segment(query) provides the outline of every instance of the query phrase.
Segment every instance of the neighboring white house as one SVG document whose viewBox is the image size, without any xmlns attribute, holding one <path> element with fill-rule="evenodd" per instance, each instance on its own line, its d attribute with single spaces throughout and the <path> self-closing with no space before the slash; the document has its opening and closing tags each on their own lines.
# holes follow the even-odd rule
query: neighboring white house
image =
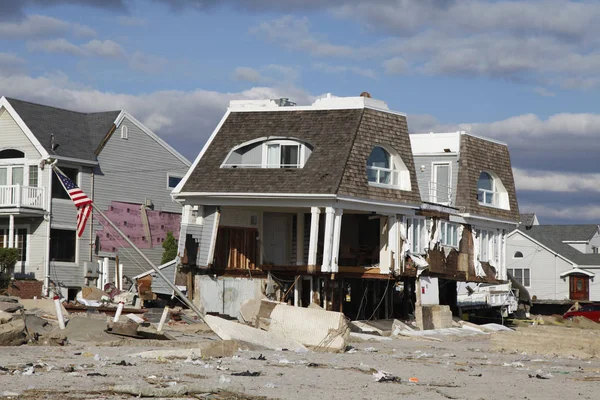
<svg viewBox="0 0 600 400">
<path fill-rule="evenodd" d="M 181 206 L 171 200 L 170 191 L 180 180 L 191 163 L 127 112 L 119 111 L 84 113 L 8 98 L 0 97 L 0 247 L 19 248 L 20 254 L 14 273 L 19 276 L 44 280 L 47 288 L 51 286 L 72 297 L 79 288 L 97 277 L 98 259 L 110 258 L 124 264 L 125 275 L 131 277 L 149 268 L 96 213 L 90 218 L 82 237 L 76 235 L 76 208 L 48 164 L 50 159 L 101 208 L 154 262 L 159 263 L 163 252 L 162 244 L 169 230 L 177 235 L 181 216 Z M 112 281 L 114 268 L 110 268 L 110 276 L 104 276 L 104 282 Z"/>
<path fill-rule="evenodd" d="M 538 225 L 522 226 L 508 235 L 507 250 L 507 269 L 516 279 L 526 287 L 534 300 L 547 300 L 600 301 L 600 275 L 600 256 L 597 251 L 600 246 L 600 231 L 598 225 Z"/>
</svg>

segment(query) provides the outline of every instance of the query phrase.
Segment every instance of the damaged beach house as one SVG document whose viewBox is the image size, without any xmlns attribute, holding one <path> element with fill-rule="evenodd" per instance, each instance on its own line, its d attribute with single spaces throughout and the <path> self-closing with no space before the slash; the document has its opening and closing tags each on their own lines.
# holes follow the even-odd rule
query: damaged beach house
<svg viewBox="0 0 600 400">
<path fill-rule="evenodd" d="M 193 164 L 171 196 L 184 206 L 179 241 L 180 264 L 195 270 L 194 297 L 206 311 L 236 316 L 247 299 L 269 298 L 305 308 L 314 302 L 325 309 L 342 312 L 350 319 L 385 319 L 415 314 L 418 319 L 451 320 L 451 311 L 457 313 L 457 297 L 460 285 L 507 285 L 506 235 L 516 227 L 520 217 L 507 145 L 461 132 L 409 135 L 406 115 L 389 109 L 385 103 L 365 93 L 357 97 L 324 96 L 309 106 L 298 106 L 286 99 L 233 101 Z"/>
<path fill-rule="evenodd" d="M 10 275 L 12 294 L 23 297 L 59 294 L 72 301 L 83 286 L 93 286 L 103 290 L 111 283 L 121 290 L 132 283 L 131 278 L 150 269 L 105 220 L 93 212 L 78 236 L 77 212 L 73 201 L 53 171 L 54 165 L 76 185 L 155 263 L 159 263 L 164 250 L 162 244 L 170 231 L 178 236 L 182 207 L 171 199 L 170 192 L 180 181 L 190 166 L 190 162 L 125 110 L 83 113 L 0 96 L 0 247 L 18 248 L 19 257 L 13 271 L 6 271 L 4 275 Z M 175 262 L 164 267 L 175 277 Z"/>
</svg>

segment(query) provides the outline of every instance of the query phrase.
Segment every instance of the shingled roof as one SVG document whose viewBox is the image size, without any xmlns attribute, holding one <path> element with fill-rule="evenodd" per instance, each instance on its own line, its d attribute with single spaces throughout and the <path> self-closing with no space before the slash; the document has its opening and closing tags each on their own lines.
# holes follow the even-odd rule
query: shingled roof
<svg viewBox="0 0 600 400">
<path fill-rule="evenodd" d="M 97 160 L 94 153 L 111 128 L 120 111 L 113 111 L 93 113 L 84 113 L 37 104 L 11 98 L 7 98 L 8 101 L 47 152 L 53 155 L 93 161 Z M 52 135 L 54 135 L 55 150 L 51 149 Z"/>
<path fill-rule="evenodd" d="M 598 225 L 535 225 L 529 228 L 523 227 L 517 228 L 523 233 L 547 247 L 554 252 L 579 265 L 600 265 L 600 254 L 583 253 L 564 242 L 589 241 L 598 231 Z"/>
<path fill-rule="evenodd" d="M 268 193 L 339 194 L 377 200 L 395 201 L 403 203 L 419 204 L 420 200 L 407 126 L 406 117 L 398 114 L 379 111 L 367 108 L 347 109 L 297 110 L 254 111 L 250 112 L 234 111 L 230 113 L 181 189 L 181 193 Z M 269 136 L 289 137 L 303 141 L 311 145 L 313 152 L 302 169 L 226 168 L 220 168 L 231 148 L 251 140 Z M 368 185 L 365 162 L 375 144 L 386 145 L 396 150 L 410 172 L 411 191 L 389 189 Z"/>
<path fill-rule="evenodd" d="M 456 206 L 463 212 L 478 215 L 518 222 L 520 218 L 512 169 L 509 151 L 506 145 L 467 134 L 461 134 L 460 154 L 456 201 Z M 480 204 L 478 198 L 478 181 L 482 171 L 489 171 L 498 176 L 507 191 L 510 209 L 504 209 Z"/>
</svg>

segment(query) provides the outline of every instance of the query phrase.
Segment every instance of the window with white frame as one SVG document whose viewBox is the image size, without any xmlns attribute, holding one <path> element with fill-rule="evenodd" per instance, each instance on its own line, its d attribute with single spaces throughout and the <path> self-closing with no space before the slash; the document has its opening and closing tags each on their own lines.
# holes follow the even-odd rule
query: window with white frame
<svg viewBox="0 0 600 400">
<path fill-rule="evenodd" d="M 480 174 L 477 185 L 479 204 L 487 206 L 510 210 L 509 198 L 508 193 L 502 182 L 498 176 L 492 172 L 486 171 L 482 171 Z"/>
<path fill-rule="evenodd" d="M 392 149 L 387 149 L 382 146 L 375 146 L 372 150 L 367 161 L 366 170 L 367 178 L 369 185 L 386 187 L 402 190 L 411 190 L 410 174 L 406 166 L 399 155 Z"/>
<path fill-rule="evenodd" d="M 30 166 L 29 167 L 29 177 L 28 179 L 30 188 L 31 187 L 38 187 L 39 182 L 39 175 L 38 166 L 36 165 L 32 165 Z"/>
<path fill-rule="evenodd" d="M 531 282 L 530 281 L 530 269 L 528 268 L 515 268 L 513 269 L 507 269 L 508 274 L 510 274 L 517 282 L 526 287 L 530 287 Z"/>
<path fill-rule="evenodd" d="M 127 125 L 123 125 L 121 128 L 121 138 L 124 139 L 128 139 L 128 129 Z"/>
<path fill-rule="evenodd" d="M 175 188 L 180 182 L 183 178 L 184 177 L 168 174 L 168 188 Z"/>
<path fill-rule="evenodd" d="M 14 230 L 13 243 L 13 247 L 19 250 L 19 257 L 17 262 L 26 262 L 27 260 L 28 228 L 22 228 L 16 227 Z M 5 228 L 0 228 L 0 248 L 7 248 L 9 245 L 9 229 Z"/>
<path fill-rule="evenodd" d="M 440 225 L 441 227 L 440 238 L 442 245 L 454 247 L 458 247 L 458 225 L 456 224 L 445 221 L 442 221 Z"/>
<path fill-rule="evenodd" d="M 408 240 L 411 246 L 411 252 L 415 254 L 422 254 L 425 252 L 426 240 L 426 220 L 423 218 L 407 218 L 408 230 Z"/>
<path fill-rule="evenodd" d="M 294 141 L 272 141 L 266 143 L 266 158 L 264 164 L 266 168 L 301 168 L 302 166 L 301 158 L 302 148 L 302 144 Z"/>
<path fill-rule="evenodd" d="M 516 251 L 513 256 L 513 258 L 523 258 L 523 253 L 519 251 Z"/>
</svg>

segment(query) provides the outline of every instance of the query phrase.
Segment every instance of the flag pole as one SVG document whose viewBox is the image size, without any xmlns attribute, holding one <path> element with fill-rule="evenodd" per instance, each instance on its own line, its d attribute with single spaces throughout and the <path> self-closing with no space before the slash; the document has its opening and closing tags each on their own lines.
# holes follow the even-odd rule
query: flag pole
<svg viewBox="0 0 600 400">
<path fill-rule="evenodd" d="M 112 222 L 96 204 L 92 200 L 91 204 L 92 208 L 101 215 L 116 232 L 140 255 L 156 272 L 165 282 L 169 286 L 173 289 L 176 295 L 192 310 L 204 321 L 204 315 L 201 310 L 197 307 L 178 289 L 176 285 L 169 280 L 163 273 L 138 247 Z M 56 162 L 52 162 L 51 167 L 53 170 L 57 170 L 62 173 L 62 171 L 56 166 Z"/>
<path fill-rule="evenodd" d="M 180 299 L 204 321 L 204 315 L 200 309 L 196 306 L 178 289 L 176 285 L 169 280 L 163 273 L 138 247 L 109 219 L 95 203 L 92 204 L 93 209 L 100 214 L 117 233 L 140 255 L 156 272 L 174 291 Z"/>
</svg>

